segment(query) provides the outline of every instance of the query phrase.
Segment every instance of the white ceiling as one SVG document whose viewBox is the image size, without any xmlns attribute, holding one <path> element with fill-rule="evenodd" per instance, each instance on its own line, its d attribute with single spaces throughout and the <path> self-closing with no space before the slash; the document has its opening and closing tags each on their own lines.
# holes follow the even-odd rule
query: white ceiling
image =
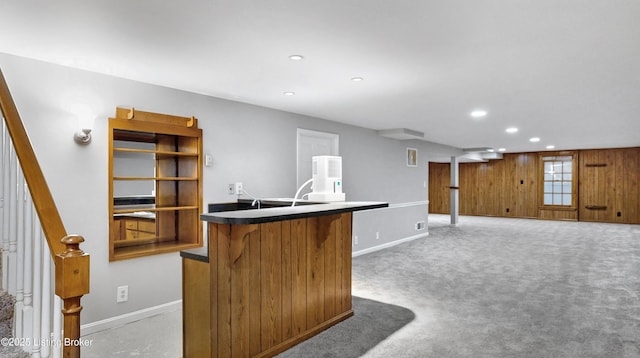
<svg viewBox="0 0 640 358">
<path fill-rule="evenodd" d="M 0 0 L 0 52 L 8 53 L 155 84 L 376 129 L 405 128 L 425 133 L 425 140 L 463 148 L 483 147 L 506 148 L 508 152 L 545 150 L 546 145 L 553 144 L 559 149 L 570 149 L 640 146 L 640 0 L 209 0 L 169 1 L 145 0 L 60 0 L 56 1 Z M 470 119 L 469 112 L 480 107 L 490 113 L 483 119 Z M 305 57 L 296 63 L 287 58 L 294 53 Z M 510 125 L 521 129 L 515 134 L 504 133 Z M 529 137 L 541 137 L 539 143 L 529 143 Z M 357 75 L 365 79 L 359 83 L 349 80 Z M 282 95 L 287 91 L 295 92 L 294 96 Z"/>
</svg>

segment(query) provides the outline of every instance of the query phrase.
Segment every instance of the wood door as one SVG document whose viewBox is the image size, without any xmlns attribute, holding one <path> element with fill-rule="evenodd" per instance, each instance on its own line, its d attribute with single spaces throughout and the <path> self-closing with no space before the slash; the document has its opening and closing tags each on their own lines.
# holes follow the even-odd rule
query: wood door
<svg viewBox="0 0 640 358">
<path fill-rule="evenodd" d="M 447 214 L 450 213 L 450 163 L 443 163 L 429 162 L 428 184 L 429 196 L 429 213 Z"/>
<path fill-rule="evenodd" d="M 628 148 L 621 150 L 620 162 L 617 170 L 622 178 L 622 189 L 618 191 L 618 196 L 621 208 L 621 218 L 622 222 L 632 224 L 640 224 L 640 148 Z"/>
<path fill-rule="evenodd" d="M 611 222 L 617 222 L 622 219 L 617 219 L 616 192 L 616 150 L 587 150 L 580 153 L 579 186 L 579 220 L 584 221 Z"/>
</svg>

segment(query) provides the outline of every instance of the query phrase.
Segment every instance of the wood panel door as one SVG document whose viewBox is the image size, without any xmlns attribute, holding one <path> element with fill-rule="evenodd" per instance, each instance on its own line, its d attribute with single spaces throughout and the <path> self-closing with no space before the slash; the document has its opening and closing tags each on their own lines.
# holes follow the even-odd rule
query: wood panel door
<svg viewBox="0 0 640 358">
<path fill-rule="evenodd" d="M 622 218 L 617 216 L 616 193 L 616 150 L 589 150 L 580 152 L 579 185 L 579 220 L 584 221 L 609 222 L 621 222 Z"/>
<path fill-rule="evenodd" d="M 618 158 L 617 175 L 621 177 L 621 181 L 622 189 L 617 191 L 618 205 L 621 209 L 621 218 L 622 222 L 632 224 L 640 224 L 640 148 L 628 148 L 620 151 Z"/>
<path fill-rule="evenodd" d="M 429 162 L 428 184 L 429 198 L 429 213 L 447 214 L 450 213 L 450 163 L 441 163 Z"/>
</svg>

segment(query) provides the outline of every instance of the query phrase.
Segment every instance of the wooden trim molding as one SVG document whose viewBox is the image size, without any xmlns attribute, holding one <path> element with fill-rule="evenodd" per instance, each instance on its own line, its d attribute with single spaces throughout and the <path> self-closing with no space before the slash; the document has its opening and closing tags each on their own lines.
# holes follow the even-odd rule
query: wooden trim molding
<svg viewBox="0 0 640 358">
<path fill-rule="evenodd" d="M 576 207 L 562 206 L 552 206 L 549 205 L 545 206 L 539 206 L 538 209 L 541 210 L 561 211 L 576 211 L 577 209 Z"/>
</svg>

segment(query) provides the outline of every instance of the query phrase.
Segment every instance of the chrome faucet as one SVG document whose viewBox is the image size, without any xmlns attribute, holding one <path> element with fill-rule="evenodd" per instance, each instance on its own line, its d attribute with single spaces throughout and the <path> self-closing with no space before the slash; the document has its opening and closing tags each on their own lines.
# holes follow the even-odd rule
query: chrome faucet
<svg viewBox="0 0 640 358">
<path fill-rule="evenodd" d="M 313 178 L 312 178 L 308 180 L 299 187 L 294 196 L 291 207 L 295 206 L 297 201 L 298 201 L 298 197 L 303 188 L 310 183 L 313 183 Z M 313 185 L 310 187 L 313 188 Z M 304 195 L 303 196 L 304 198 Z"/>
<path fill-rule="evenodd" d="M 261 207 L 261 203 L 260 199 L 254 196 L 245 190 L 243 190 L 243 193 L 253 199 L 254 199 L 251 205 L 253 207 L 257 205 L 257 209 L 260 209 Z"/>
</svg>

